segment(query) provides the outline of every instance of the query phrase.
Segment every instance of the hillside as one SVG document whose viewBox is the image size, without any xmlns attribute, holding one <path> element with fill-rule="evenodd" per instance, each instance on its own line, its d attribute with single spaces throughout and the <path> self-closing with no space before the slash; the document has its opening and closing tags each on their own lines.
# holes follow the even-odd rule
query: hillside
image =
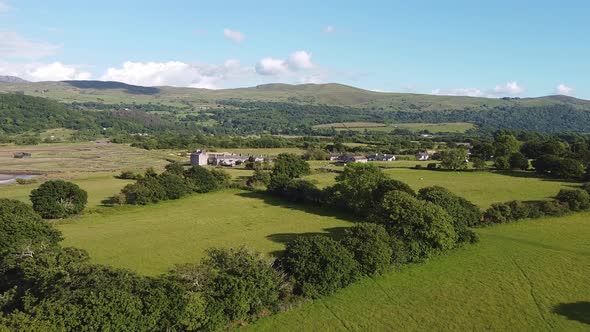
<svg viewBox="0 0 590 332">
<path fill-rule="evenodd" d="M 402 93 L 386 93 L 365 90 L 340 84 L 304 84 L 300 85 L 278 84 L 269 84 L 246 88 L 216 90 L 170 87 L 141 87 L 118 82 L 86 81 L 64 81 L 62 82 L 30 82 L 8 83 L 0 85 L 0 92 L 21 92 L 29 95 L 46 97 L 65 102 L 144 103 L 156 103 L 175 106 L 189 105 L 201 107 L 214 107 L 224 100 L 283 102 L 299 104 L 326 105 L 378 110 L 419 111 L 460 110 L 482 110 L 498 107 L 511 107 L 515 106 L 530 107 L 558 105 L 566 105 L 581 110 L 590 110 L 590 101 L 563 96 L 552 96 L 514 100 L 452 96 L 442 96 Z"/>
<path fill-rule="evenodd" d="M 145 87 L 116 82 L 92 81 L 65 81 L 61 82 L 42 82 L 6 83 L 0 84 L 0 91 L 20 95 L 43 97 L 64 103 L 66 108 L 88 111 L 134 111 L 134 119 L 142 114 L 152 116 L 151 122 L 163 117 L 172 122 L 178 122 L 184 128 L 203 128 L 208 132 L 241 134 L 246 135 L 266 133 L 281 134 L 312 134 L 316 126 L 337 123 L 362 122 L 386 125 L 405 123 L 468 123 L 492 129 L 513 129 L 546 132 L 590 132 L 590 101 L 560 95 L 534 98 L 483 98 L 376 92 L 339 84 L 269 84 L 246 88 L 216 90 L 170 87 Z"/>
</svg>

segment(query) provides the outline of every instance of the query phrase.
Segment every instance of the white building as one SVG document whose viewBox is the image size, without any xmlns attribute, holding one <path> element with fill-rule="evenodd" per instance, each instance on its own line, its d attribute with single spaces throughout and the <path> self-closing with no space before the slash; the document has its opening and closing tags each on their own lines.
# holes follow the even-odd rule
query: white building
<svg viewBox="0 0 590 332">
<path fill-rule="evenodd" d="M 196 166 L 197 165 L 202 166 L 206 166 L 208 163 L 209 156 L 207 152 L 204 150 L 197 150 L 190 154 L 190 161 L 192 166 Z"/>
</svg>

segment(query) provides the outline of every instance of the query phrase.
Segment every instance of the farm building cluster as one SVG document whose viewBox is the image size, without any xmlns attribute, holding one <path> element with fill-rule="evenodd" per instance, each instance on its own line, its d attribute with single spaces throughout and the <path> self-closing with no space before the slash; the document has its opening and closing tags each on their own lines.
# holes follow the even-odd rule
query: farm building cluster
<svg viewBox="0 0 590 332">
<path fill-rule="evenodd" d="M 225 152 L 221 153 L 210 152 L 203 150 L 197 150 L 190 154 L 190 162 L 192 166 L 196 165 L 203 166 L 207 165 L 220 166 L 227 166 L 232 167 L 244 163 L 248 161 L 255 162 L 262 162 L 265 160 L 265 156 L 260 155 L 238 154 Z"/>
<path fill-rule="evenodd" d="M 193 166 L 197 165 L 202 166 L 210 165 L 215 166 L 224 166 L 233 167 L 248 162 L 262 162 L 266 160 L 270 161 L 272 159 L 268 156 L 244 154 L 239 154 L 224 152 L 220 153 L 214 152 L 209 152 L 205 150 L 196 150 L 190 154 L 190 162 Z M 352 155 L 340 153 L 330 153 L 329 160 L 341 166 L 351 163 L 366 163 L 372 161 L 388 162 L 395 161 L 396 157 L 391 154 L 381 154 L 379 153 L 366 156 L 362 155 Z M 429 160 L 430 156 L 429 152 L 420 152 L 416 154 L 416 160 L 423 161 Z"/>
</svg>

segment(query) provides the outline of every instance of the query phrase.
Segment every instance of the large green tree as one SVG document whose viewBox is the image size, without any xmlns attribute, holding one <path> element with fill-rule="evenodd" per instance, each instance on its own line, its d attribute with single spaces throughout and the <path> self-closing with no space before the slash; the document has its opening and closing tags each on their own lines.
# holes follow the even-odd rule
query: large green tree
<svg viewBox="0 0 590 332">
<path fill-rule="evenodd" d="M 468 156 L 466 150 L 458 148 L 458 149 L 443 150 L 440 154 L 441 156 L 441 167 L 452 170 L 467 169 L 467 163 L 466 161 Z"/>
<path fill-rule="evenodd" d="M 280 153 L 274 162 L 274 167 L 272 172 L 273 176 L 280 176 L 278 175 L 286 176 L 292 179 L 301 177 L 310 173 L 310 167 L 308 163 L 300 156 L 294 154 L 288 153 Z"/>
<path fill-rule="evenodd" d="M 33 205 L 33 209 L 37 212 L 44 218 L 52 219 L 61 218 L 80 213 L 84 208 L 87 202 L 87 193 L 77 185 L 73 183 L 60 180 L 51 180 L 42 184 L 36 189 L 31 192 L 30 197 Z"/>
</svg>

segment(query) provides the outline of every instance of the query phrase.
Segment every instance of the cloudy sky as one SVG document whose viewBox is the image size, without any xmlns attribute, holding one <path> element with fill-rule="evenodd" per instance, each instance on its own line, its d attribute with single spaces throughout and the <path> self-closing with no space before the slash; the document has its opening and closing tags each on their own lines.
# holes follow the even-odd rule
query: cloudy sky
<svg viewBox="0 0 590 332">
<path fill-rule="evenodd" d="M 590 25 L 587 18 L 590 12 L 590 1 L 513 0 L 475 1 L 471 0 L 361 1 L 301 1 L 293 2 L 269 1 L 140 1 L 0 0 L 0 75 L 15 75 L 32 81 L 80 79 L 114 80 L 134 84 L 184 86 L 215 89 L 249 86 L 271 82 L 300 83 L 338 82 L 372 90 L 495 97 L 563 94 L 590 99 Z"/>
</svg>

